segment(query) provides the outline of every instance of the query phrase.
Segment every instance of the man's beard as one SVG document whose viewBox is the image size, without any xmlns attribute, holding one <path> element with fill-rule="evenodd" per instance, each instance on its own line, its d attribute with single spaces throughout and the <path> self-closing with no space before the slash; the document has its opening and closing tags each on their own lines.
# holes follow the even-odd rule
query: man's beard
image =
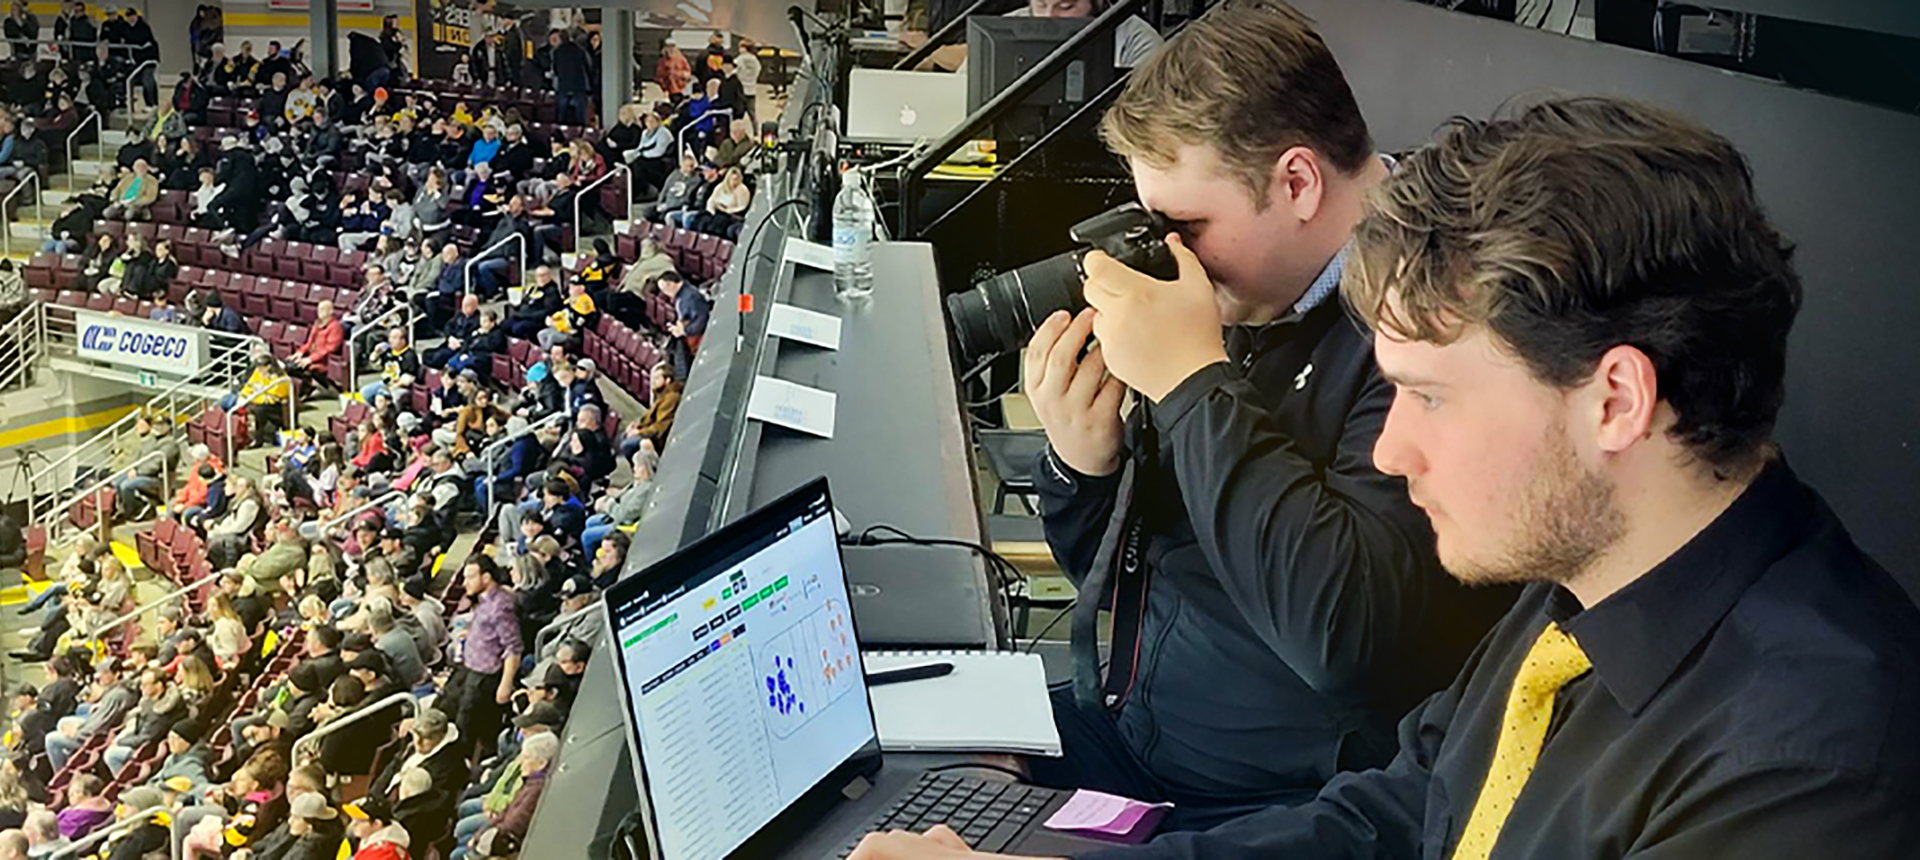
<svg viewBox="0 0 1920 860">
<path fill-rule="evenodd" d="M 1563 418 L 1547 431 L 1547 444 L 1537 459 L 1534 472 L 1515 506 L 1518 534 L 1490 560 L 1460 559 L 1448 566 L 1455 577 L 1470 584 L 1520 583 L 1542 581 L 1565 585 L 1583 573 L 1624 534 L 1627 521 L 1616 505 L 1614 487 L 1603 476 L 1583 468 L 1572 450 Z"/>
</svg>

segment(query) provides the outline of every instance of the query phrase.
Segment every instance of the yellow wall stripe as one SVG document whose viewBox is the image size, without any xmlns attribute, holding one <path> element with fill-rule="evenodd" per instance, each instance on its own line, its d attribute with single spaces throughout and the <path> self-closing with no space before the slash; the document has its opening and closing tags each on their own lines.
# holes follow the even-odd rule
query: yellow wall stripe
<svg viewBox="0 0 1920 860">
<path fill-rule="evenodd" d="M 53 419 L 28 426 L 0 432 L 0 448 L 29 444 L 48 438 L 78 434 L 100 429 L 112 424 L 139 407 L 129 405 L 81 416 L 70 416 Z"/>
</svg>

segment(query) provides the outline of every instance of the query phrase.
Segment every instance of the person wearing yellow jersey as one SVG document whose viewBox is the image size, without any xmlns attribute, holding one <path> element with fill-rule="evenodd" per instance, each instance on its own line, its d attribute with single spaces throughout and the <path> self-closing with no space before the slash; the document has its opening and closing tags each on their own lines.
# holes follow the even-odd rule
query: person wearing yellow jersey
<svg viewBox="0 0 1920 860">
<path fill-rule="evenodd" d="M 291 394 L 290 378 L 264 345 L 257 345 L 252 352 L 252 368 L 245 382 L 239 390 L 223 396 L 220 402 L 221 409 L 229 414 L 244 408 L 253 422 L 254 431 L 250 435 L 255 439 L 270 439 L 283 422 L 284 406 Z"/>
<path fill-rule="evenodd" d="M 569 286 L 569 297 L 562 308 L 548 317 L 548 326 L 539 333 L 538 341 L 543 349 L 550 349 L 555 346 L 564 345 L 594 324 L 598 312 L 593 300 L 587 292 L 585 282 L 576 279 Z"/>
</svg>

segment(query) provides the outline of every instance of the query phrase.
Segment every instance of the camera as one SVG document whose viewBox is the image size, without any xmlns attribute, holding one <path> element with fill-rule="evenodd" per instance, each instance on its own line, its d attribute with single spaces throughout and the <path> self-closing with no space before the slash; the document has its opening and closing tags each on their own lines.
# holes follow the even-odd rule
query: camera
<svg viewBox="0 0 1920 860">
<path fill-rule="evenodd" d="M 971 291 L 948 296 L 947 307 L 952 329 L 963 363 L 968 366 L 1024 345 L 1041 322 L 1060 309 L 1076 314 L 1084 308 L 1082 260 L 1089 251 L 1099 249 L 1126 266 L 1161 280 L 1171 280 L 1178 275 L 1178 266 L 1164 241 L 1169 228 L 1164 218 L 1133 202 L 1081 221 L 1070 230 L 1071 239 L 1085 246 L 993 276 Z"/>
</svg>

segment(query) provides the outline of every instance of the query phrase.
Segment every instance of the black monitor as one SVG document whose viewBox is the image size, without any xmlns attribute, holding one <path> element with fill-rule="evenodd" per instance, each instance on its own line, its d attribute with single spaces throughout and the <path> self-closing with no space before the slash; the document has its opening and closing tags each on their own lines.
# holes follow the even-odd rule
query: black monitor
<svg viewBox="0 0 1920 860">
<path fill-rule="evenodd" d="M 975 111 L 998 95 L 1094 19 L 1086 18 L 1049 18 L 975 15 L 968 18 L 968 111 Z M 1088 40 L 1070 61 L 994 123 L 993 136 L 1005 156 L 1013 154 L 1068 117 L 1112 83 L 1115 73 L 1114 37 L 1110 35 Z"/>
</svg>

